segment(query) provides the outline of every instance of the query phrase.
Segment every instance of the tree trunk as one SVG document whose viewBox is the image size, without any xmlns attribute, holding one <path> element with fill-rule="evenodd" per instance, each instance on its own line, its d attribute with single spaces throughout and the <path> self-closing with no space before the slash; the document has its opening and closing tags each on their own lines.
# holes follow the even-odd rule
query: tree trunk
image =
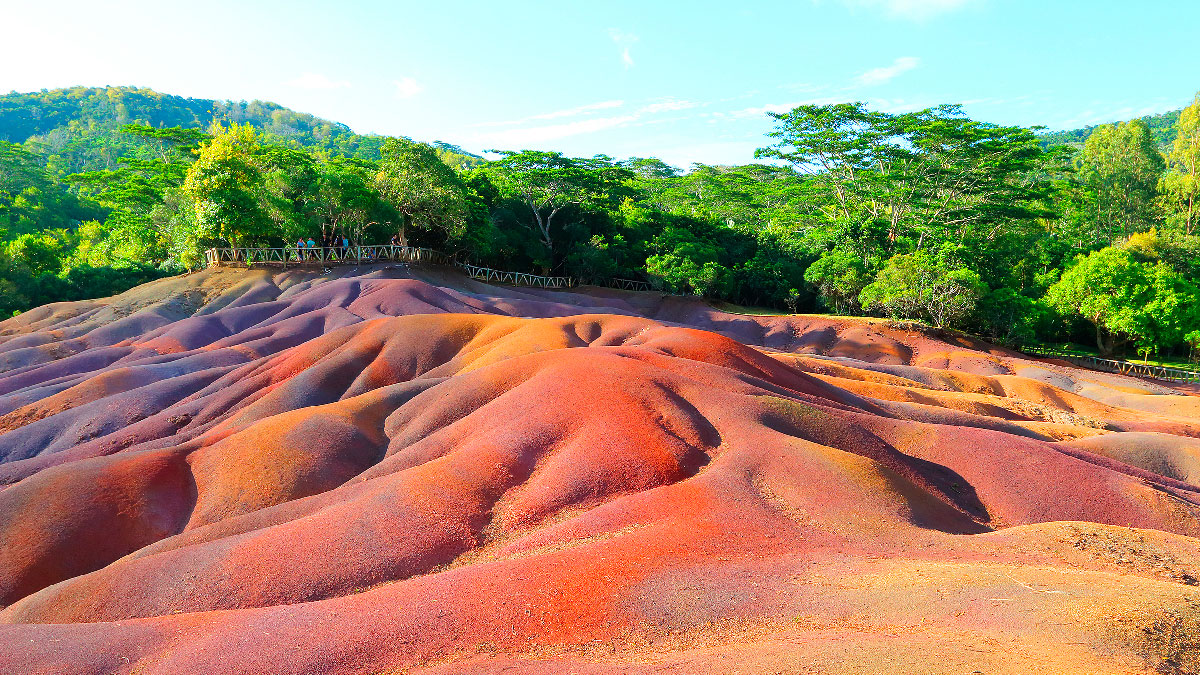
<svg viewBox="0 0 1200 675">
<path fill-rule="evenodd" d="M 1109 358 L 1116 354 L 1116 349 L 1124 342 L 1117 339 L 1117 337 L 1105 329 L 1104 329 L 1098 322 L 1096 325 L 1096 335 L 1098 351 L 1102 357 Z"/>
</svg>

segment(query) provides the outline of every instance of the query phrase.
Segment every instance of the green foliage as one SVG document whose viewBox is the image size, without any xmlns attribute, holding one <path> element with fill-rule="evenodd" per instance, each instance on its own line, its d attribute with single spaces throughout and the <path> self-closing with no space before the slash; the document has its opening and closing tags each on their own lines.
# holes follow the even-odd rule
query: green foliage
<svg viewBox="0 0 1200 675">
<path fill-rule="evenodd" d="M 201 239 L 223 240 L 231 246 L 245 246 L 266 243 L 280 233 L 272 225 L 268 210 L 263 146 L 253 128 L 245 125 L 235 125 L 228 128 L 216 128 L 212 139 L 201 148 L 197 159 L 189 168 L 183 188 L 194 204 L 195 218 Z"/>
<path fill-rule="evenodd" d="M 1095 225 L 1108 243 L 1113 243 L 1132 234 L 1149 229 L 1155 221 L 1158 184 L 1165 165 L 1146 124 L 1138 119 L 1128 123 L 1100 126 L 1089 136 L 1079 157 L 1078 171 Z"/>
<path fill-rule="evenodd" d="M 615 209 L 630 192 L 627 185 L 634 173 L 604 156 L 597 156 L 589 159 L 567 157 L 560 153 L 525 150 L 520 152 L 498 151 L 503 157 L 486 168 L 493 183 L 526 206 L 531 219 L 529 225 L 539 237 L 545 250 L 540 259 L 542 267 L 548 269 L 553 266 L 555 242 L 559 235 L 560 213 L 582 210 Z"/>
<path fill-rule="evenodd" d="M 1162 147 L 1173 143 L 1177 135 L 1177 127 L 1180 114 L 1179 110 L 1144 116 L 1138 119 L 1149 128 L 1156 144 Z M 1092 125 L 1080 129 L 1046 132 L 1039 135 L 1039 139 L 1043 146 L 1048 149 L 1055 146 L 1081 146 L 1100 125 Z"/>
<path fill-rule="evenodd" d="M 839 249 L 835 249 L 824 254 L 806 269 L 804 276 L 805 281 L 815 287 L 824 305 L 840 315 L 853 312 L 859 304 L 859 297 L 863 290 L 870 282 L 871 278 L 861 257 L 851 252 Z"/>
<path fill-rule="evenodd" d="M 925 320 L 938 327 L 962 325 L 974 311 L 977 303 L 988 289 L 977 273 L 969 269 L 953 267 L 940 257 L 919 251 L 912 254 L 900 254 L 889 259 L 873 281 L 861 291 L 860 300 L 863 309 L 882 313 L 894 319 Z"/>
<path fill-rule="evenodd" d="M 1173 343 L 1178 343 L 1200 323 L 1200 295 L 1195 284 L 1186 280 L 1164 262 L 1140 262 L 1136 253 L 1125 248 L 1109 247 L 1092 253 L 1077 260 L 1049 290 L 1046 296 L 1047 303 L 1064 315 L 1083 319 L 1094 327 L 1097 346 L 1102 355 L 1111 355 L 1127 341 L 1133 341 L 1143 352 L 1153 352 Z"/>
<path fill-rule="evenodd" d="M 384 145 L 375 184 L 383 199 L 401 217 L 397 227 L 402 243 L 407 243 L 408 228 L 414 226 L 422 229 L 439 231 L 448 239 L 456 239 L 465 235 L 470 206 L 469 194 L 463 179 L 440 159 L 435 147 L 405 138 L 390 138 Z"/>
<path fill-rule="evenodd" d="M 1200 217 L 1200 94 L 1197 95 L 1193 103 L 1181 111 L 1177 126 L 1177 134 L 1171 150 L 1166 159 L 1169 169 L 1161 178 L 1159 186 L 1168 225 L 1190 236 L 1198 233 Z"/>
</svg>

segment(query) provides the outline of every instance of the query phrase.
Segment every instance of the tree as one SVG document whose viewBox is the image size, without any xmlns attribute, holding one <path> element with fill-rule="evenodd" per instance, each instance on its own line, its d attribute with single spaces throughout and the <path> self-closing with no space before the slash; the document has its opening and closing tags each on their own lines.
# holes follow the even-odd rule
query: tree
<svg viewBox="0 0 1200 675">
<path fill-rule="evenodd" d="M 720 262 L 721 249 L 715 241 L 699 232 L 679 227 L 681 223 L 677 222 L 668 226 L 653 240 L 652 247 L 656 252 L 646 259 L 646 271 L 652 277 L 659 279 L 662 284 L 673 290 L 691 292 L 697 295 L 710 296 L 717 293 L 730 279 L 730 270 Z"/>
<path fill-rule="evenodd" d="M 1157 187 L 1165 165 L 1147 125 L 1141 119 L 1115 125 L 1104 125 L 1095 129 L 1085 142 L 1079 161 L 1078 176 L 1090 193 L 1095 225 L 1110 244 L 1135 233 L 1149 229 L 1154 222 Z"/>
<path fill-rule="evenodd" d="M 394 213 L 387 208 L 374 184 L 375 165 L 362 160 L 334 158 L 318 164 L 319 179 L 317 209 L 322 225 L 323 235 L 327 227 L 333 233 L 340 233 L 353 242 L 361 243 L 368 225 L 376 219 L 384 218 Z"/>
<path fill-rule="evenodd" d="M 848 314 L 857 308 L 859 296 L 871 280 L 861 256 L 841 249 L 835 249 L 824 254 L 804 271 L 804 280 L 817 289 L 818 294 L 825 306 L 840 314 Z"/>
<path fill-rule="evenodd" d="M 375 185 L 386 201 L 401 217 L 398 232 L 402 244 L 407 245 L 409 228 L 415 226 L 423 229 L 440 231 L 450 238 L 461 236 L 465 229 L 470 208 L 467 188 L 461 177 L 441 160 L 434 147 L 405 138 L 389 138 L 381 148 L 382 158 L 375 179 Z"/>
<path fill-rule="evenodd" d="M 491 166 L 497 186 L 503 191 L 516 195 L 528 208 L 533 219 L 533 226 L 547 254 L 543 267 L 552 267 L 556 235 L 556 217 L 565 209 L 573 206 L 583 208 L 614 208 L 629 191 L 625 183 L 633 178 L 633 173 L 604 156 L 599 155 L 589 159 L 567 157 L 560 153 L 525 150 L 520 152 L 496 151 L 503 156 Z"/>
<path fill-rule="evenodd" d="M 774 145 L 756 150 L 755 157 L 781 159 L 790 163 L 795 170 L 809 176 L 806 186 L 810 202 L 827 221 L 837 224 L 851 232 L 863 232 L 869 222 L 885 219 L 893 221 L 892 240 L 899 222 L 905 215 L 903 192 L 898 186 L 899 173 L 891 169 L 912 160 L 912 152 L 895 141 L 899 133 L 896 117 L 885 113 L 868 110 L 864 102 L 829 105 L 801 105 L 785 113 L 767 113 L 777 124 L 767 136 L 776 140 Z M 868 243 L 855 236 L 855 245 Z"/>
<path fill-rule="evenodd" d="M 914 319 L 925 319 L 937 327 L 960 325 L 974 310 L 976 305 L 987 289 L 978 274 L 968 269 L 952 267 L 939 257 L 922 251 L 911 254 L 903 254 L 891 257 L 877 275 L 875 281 L 865 287 L 860 295 L 862 309 L 886 313 L 893 318 Z"/>
<path fill-rule="evenodd" d="M 1097 346 L 1102 356 L 1110 356 L 1130 340 L 1147 352 L 1178 342 L 1200 322 L 1196 309 L 1200 297 L 1194 284 L 1190 283 L 1161 261 L 1154 263 L 1138 261 L 1134 252 L 1124 248 L 1109 247 L 1079 258 L 1047 292 L 1046 302 L 1064 315 L 1084 319 L 1094 327 Z"/>
<path fill-rule="evenodd" d="M 1162 177 L 1160 185 L 1166 207 L 1168 224 L 1174 225 L 1186 235 L 1197 234 L 1197 223 L 1200 218 L 1200 92 L 1193 102 L 1181 112 L 1177 125 L 1177 135 L 1166 161 L 1169 170 Z"/>
<path fill-rule="evenodd" d="M 223 239 L 235 248 L 273 238 L 280 239 L 282 234 L 269 216 L 267 204 L 267 190 L 264 179 L 263 149 L 255 130 L 248 125 L 234 125 L 226 128 L 215 127 L 212 139 L 201 147 L 197 160 L 189 167 L 183 187 L 185 193 L 191 198 L 201 238 Z"/>
<path fill-rule="evenodd" d="M 777 143 L 756 151 L 756 156 L 783 159 L 808 178 L 790 200 L 809 204 L 808 210 L 837 232 L 837 245 L 869 258 L 919 250 L 938 250 L 945 244 L 988 249 L 1003 254 L 992 272 L 1004 274 L 1010 256 L 1019 255 L 1042 228 L 1035 227 L 1038 219 L 1051 215 L 1041 205 L 1049 195 L 1049 182 L 1039 176 L 1046 159 L 1035 135 L 1028 129 L 999 126 L 968 119 L 958 106 L 946 105 L 906 114 L 894 115 L 870 110 L 862 103 L 800 106 L 787 113 L 773 113 L 777 125 L 769 135 Z M 979 256 L 980 264 L 996 256 Z"/>
</svg>

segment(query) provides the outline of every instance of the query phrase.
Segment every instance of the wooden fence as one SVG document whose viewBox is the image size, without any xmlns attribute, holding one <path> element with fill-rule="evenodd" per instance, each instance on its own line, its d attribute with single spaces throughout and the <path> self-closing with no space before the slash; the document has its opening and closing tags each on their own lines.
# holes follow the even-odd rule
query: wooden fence
<svg viewBox="0 0 1200 675">
<path fill-rule="evenodd" d="M 1200 383 L 1200 371 L 1163 366 L 1155 366 L 1102 358 L 1088 355 L 1081 355 L 1040 347 L 1022 347 L 1020 351 L 1032 355 L 1060 359 L 1087 368 L 1108 372 L 1145 378 L 1188 383 Z"/>
<path fill-rule="evenodd" d="M 569 276 L 546 276 L 493 269 L 459 261 L 441 252 L 432 249 L 389 245 L 340 247 L 299 247 L 295 246 L 250 248 L 212 248 L 205 251 L 206 267 L 220 266 L 224 264 L 251 265 L 257 264 L 279 265 L 286 269 L 290 265 L 297 267 L 360 264 L 386 262 L 426 263 L 455 266 L 472 278 L 488 282 L 530 286 L 551 289 L 576 287 L 579 281 Z M 652 288 L 648 282 L 625 279 L 611 279 L 596 282 L 596 285 L 635 291 L 648 291 Z"/>
<path fill-rule="evenodd" d="M 404 246 L 382 245 L 367 246 L 329 247 L 300 247 L 294 246 L 266 248 L 213 248 L 205 251 L 206 266 L 219 266 L 223 264 L 279 264 L 286 268 L 289 264 L 298 266 L 335 264 L 358 264 L 385 261 L 408 262 L 425 262 L 437 264 L 452 264 L 452 259 L 443 253 L 430 249 Z"/>
<path fill-rule="evenodd" d="M 574 278 L 563 276 L 543 276 L 525 273 L 498 270 L 491 268 L 477 266 L 467 263 L 458 262 L 454 265 L 465 272 L 469 277 L 483 281 L 548 288 L 569 288 L 577 285 Z"/>
</svg>

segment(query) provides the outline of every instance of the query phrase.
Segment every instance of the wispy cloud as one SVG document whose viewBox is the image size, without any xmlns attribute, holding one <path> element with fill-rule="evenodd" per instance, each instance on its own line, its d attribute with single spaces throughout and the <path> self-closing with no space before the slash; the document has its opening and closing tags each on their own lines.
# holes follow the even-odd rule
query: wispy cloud
<svg viewBox="0 0 1200 675">
<path fill-rule="evenodd" d="M 682 110 L 697 107 L 698 104 L 690 101 L 673 99 L 651 103 L 643 107 L 641 111 L 648 114 Z"/>
<path fill-rule="evenodd" d="M 658 123 L 672 117 L 669 113 L 700 107 L 706 104 L 678 99 L 668 98 L 627 105 L 625 101 L 619 100 L 602 101 L 530 116 L 514 121 L 475 124 L 475 128 L 491 128 L 495 130 L 481 131 L 471 140 L 474 144 L 490 147 L 529 147 L 534 144 L 621 127 Z M 602 111 L 613 111 L 606 116 L 596 116 Z M 556 121 L 551 124 L 530 124 L 544 121 Z M 515 127 L 497 129 L 495 127 Z"/>
<path fill-rule="evenodd" d="M 626 103 L 622 100 L 607 100 L 549 112 L 537 114 L 514 120 L 476 123 L 472 127 L 484 127 L 515 126 L 534 121 L 556 119 L 570 117 L 586 116 L 599 111 L 622 107 Z"/>
<path fill-rule="evenodd" d="M 638 115 L 625 115 L 578 120 L 559 124 L 501 130 L 482 134 L 473 139 L 476 144 L 494 147 L 529 147 L 536 144 L 617 127 L 636 121 Z"/>
<path fill-rule="evenodd" d="M 619 30 L 612 27 L 609 31 L 609 36 L 618 48 L 621 60 L 627 70 L 635 65 L 631 52 L 631 46 L 639 40 L 636 35 Z"/>
<path fill-rule="evenodd" d="M 348 81 L 341 80 L 335 81 L 320 73 L 305 72 L 298 77 L 285 83 L 286 86 L 304 89 L 315 90 L 325 90 L 343 88 L 347 88 L 351 86 Z"/>
<path fill-rule="evenodd" d="M 969 6 L 978 4 L 983 0 L 839 0 L 844 5 L 854 8 L 863 8 L 883 11 L 885 15 L 891 18 L 915 21 L 924 21 L 937 16 L 963 9 Z"/>
<path fill-rule="evenodd" d="M 623 106 L 624 100 L 608 100 L 567 109 L 540 114 L 529 117 L 522 121 L 537 120 L 543 120 L 584 115 L 600 110 L 616 108 Z"/>
<path fill-rule="evenodd" d="M 897 57 L 890 65 L 871 69 L 856 77 L 855 82 L 862 86 L 872 86 L 886 83 L 896 77 L 917 67 L 920 63 L 920 58 L 909 56 Z"/>
<path fill-rule="evenodd" d="M 711 117 L 718 119 L 741 119 L 761 117 L 770 112 L 780 113 L 789 111 L 800 105 L 825 105 L 846 102 L 845 96 L 834 96 L 807 99 L 798 101 L 776 103 L 769 103 L 762 105 L 743 108 L 726 112 L 719 112 L 711 113 Z"/>
<path fill-rule="evenodd" d="M 412 77 L 406 76 L 394 81 L 397 96 L 401 98 L 411 98 L 419 94 L 424 90 L 423 86 Z"/>
</svg>

